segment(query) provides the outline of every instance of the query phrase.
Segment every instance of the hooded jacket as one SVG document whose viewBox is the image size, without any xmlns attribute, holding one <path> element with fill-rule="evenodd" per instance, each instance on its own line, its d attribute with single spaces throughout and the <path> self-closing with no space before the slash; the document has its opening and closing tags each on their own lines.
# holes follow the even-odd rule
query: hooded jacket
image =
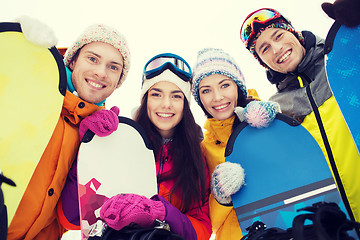
<svg viewBox="0 0 360 240">
<path fill-rule="evenodd" d="M 217 165 L 225 162 L 225 149 L 229 138 L 232 132 L 235 116 L 225 120 L 217 120 L 214 118 L 208 118 L 205 122 L 204 127 L 206 131 L 204 135 L 204 139 L 202 143 L 204 147 L 204 151 L 209 167 L 209 172 L 211 175 Z M 210 217 L 213 231 L 216 235 L 215 240 L 241 239 L 242 235 L 236 214 L 233 206 L 225 206 L 218 203 L 211 193 L 209 200 Z"/>
<path fill-rule="evenodd" d="M 34 239 L 55 240 L 60 238 L 65 230 L 59 222 L 56 211 L 56 207 L 67 177 L 70 168 L 77 154 L 80 142 L 79 137 L 78 128 L 80 121 L 89 115 L 103 108 L 87 102 L 67 91 L 64 100 L 61 114 L 52 136 L 38 164 L 26 189 L 11 223 L 8 230 L 8 240 L 19 239 Z"/>
<path fill-rule="evenodd" d="M 278 92 L 269 99 L 279 103 L 283 113 L 292 117 L 300 121 L 305 128 L 311 133 L 323 151 L 332 172 L 345 205 L 351 218 L 360 221 L 360 178 L 357 176 L 360 169 L 360 160 L 359 153 L 338 105 L 328 83 L 326 74 L 324 50 L 324 40 L 314 35 L 310 32 L 304 31 L 306 54 L 301 62 L 295 71 L 287 74 L 283 74 L 272 70 L 267 70 L 267 75 L 270 82 L 276 85 Z"/>
<path fill-rule="evenodd" d="M 202 206 L 194 206 L 187 212 L 183 213 L 179 210 L 181 206 L 179 194 L 177 191 L 170 197 L 170 192 L 175 182 L 174 178 L 160 183 L 158 181 L 158 193 L 161 197 L 158 199 L 164 203 L 166 210 L 165 222 L 167 222 L 173 232 L 182 236 L 188 240 L 208 240 L 211 235 L 211 224 L 209 216 L 209 206 L 208 197 Z M 158 178 L 162 175 L 167 173 L 172 170 L 173 162 L 171 153 L 172 141 L 167 143 L 163 144 L 156 158 L 156 170 Z M 206 186 L 209 186 L 209 177 L 207 173 Z"/>
</svg>

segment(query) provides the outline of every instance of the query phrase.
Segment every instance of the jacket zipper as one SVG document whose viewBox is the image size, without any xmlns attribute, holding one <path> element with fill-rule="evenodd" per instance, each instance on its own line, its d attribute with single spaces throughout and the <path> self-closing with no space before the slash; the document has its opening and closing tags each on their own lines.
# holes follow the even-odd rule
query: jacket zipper
<svg viewBox="0 0 360 240">
<path fill-rule="evenodd" d="M 331 147 L 330 146 L 328 138 L 319 112 L 318 107 L 311 92 L 310 84 L 311 80 L 308 76 L 304 74 L 303 76 L 308 83 L 306 90 L 307 95 L 310 102 L 315 115 L 316 120 L 323 140 L 330 164 L 341 196 L 348 213 L 351 220 L 355 220 L 353 213 L 351 210 L 349 202 L 346 196 L 346 195 L 343 184 L 340 177 L 338 170 L 336 166 Z"/>
<path fill-rule="evenodd" d="M 159 166 L 157 179 L 159 179 L 157 180 L 161 179 L 163 171 L 164 161 L 165 160 L 163 148 L 164 148 L 164 144 L 161 148 L 160 153 L 160 157 L 159 162 L 160 160 Z M 157 183 L 157 188 L 159 194 L 160 183 L 159 180 Z"/>
</svg>

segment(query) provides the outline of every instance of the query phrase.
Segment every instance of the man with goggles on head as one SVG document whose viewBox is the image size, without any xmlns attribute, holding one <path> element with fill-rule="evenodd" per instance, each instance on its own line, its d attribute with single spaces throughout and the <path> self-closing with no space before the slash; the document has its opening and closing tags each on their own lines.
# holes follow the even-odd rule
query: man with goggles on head
<svg viewBox="0 0 360 240">
<path fill-rule="evenodd" d="M 262 8 L 248 15 L 242 25 L 240 32 L 240 37 L 245 46 L 266 70 L 267 77 L 271 84 L 276 84 L 277 92 L 268 100 L 278 102 L 283 113 L 297 119 L 313 136 L 321 147 L 337 182 L 338 188 L 350 216 L 353 220 L 360 221 L 360 179 L 352 169 L 360 169 L 360 156 L 353 139 L 330 88 L 326 75 L 324 49 L 324 40 L 308 31 L 299 32 L 295 30 L 290 21 L 274 9 Z"/>
</svg>

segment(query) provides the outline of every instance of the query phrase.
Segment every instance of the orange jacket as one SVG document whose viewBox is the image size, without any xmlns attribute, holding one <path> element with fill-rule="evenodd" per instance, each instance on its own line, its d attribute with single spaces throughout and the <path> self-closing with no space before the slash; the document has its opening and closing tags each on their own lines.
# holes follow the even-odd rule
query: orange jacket
<svg viewBox="0 0 360 240">
<path fill-rule="evenodd" d="M 103 108 L 86 102 L 67 91 L 64 100 L 61 115 L 51 138 L 35 170 L 22 198 L 8 230 L 8 240 L 19 239 L 42 239 L 46 240 L 59 239 L 66 230 L 60 224 L 57 216 L 56 207 L 66 180 L 68 172 L 77 154 L 80 142 L 79 139 L 78 127 L 81 120 L 94 112 Z"/>
</svg>

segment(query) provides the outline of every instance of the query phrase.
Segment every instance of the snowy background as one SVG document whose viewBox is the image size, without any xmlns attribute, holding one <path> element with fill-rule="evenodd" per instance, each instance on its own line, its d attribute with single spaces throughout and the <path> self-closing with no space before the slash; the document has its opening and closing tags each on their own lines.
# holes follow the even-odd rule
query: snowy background
<svg viewBox="0 0 360 240">
<path fill-rule="evenodd" d="M 276 9 L 291 20 L 296 30 L 310 30 L 324 39 L 333 22 L 321 9 L 321 4 L 325 0 L 307 0 L 303 1 L 285 0 L 254 0 L 250 1 L 232 0 L 224 0 L 220 1 L 212 0 L 183 0 L 179 1 L 167 0 L 111 0 L 96 1 L 90 0 L 71 0 L 54 1 L 36 0 L 32 1 L 20 0 L 5 1 L 0 9 L 0 21 L 11 21 L 22 15 L 28 15 L 47 23 L 54 31 L 58 39 L 57 47 L 68 47 L 88 25 L 96 23 L 104 23 L 115 27 L 127 37 L 132 57 L 132 65 L 128 76 L 125 82 L 107 101 L 107 108 L 116 105 L 120 108 L 120 114 L 130 117 L 132 110 L 140 104 L 139 93 L 141 86 L 141 76 L 144 65 L 154 55 L 165 52 L 170 52 L 180 55 L 193 67 L 196 60 L 197 52 L 204 47 L 211 47 L 222 48 L 235 58 L 244 74 L 248 88 L 256 88 L 261 99 L 266 100 L 275 92 L 274 86 L 268 83 L 263 69 L 245 48 L 239 37 L 239 30 L 244 19 L 250 12 L 263 7 L 271 7 Z M 196 103 L 192 100 L 191 107 L 198 123 L 202 126 L 205 118 L 201 110 Z"/>
<path fill-rule="evenodd" d="M 180 55 L 193 67 L 196 60 L 197 53 L 201 48 L 208 47 L 222 48 L 236 59 L 241 68 L 246 80 L 248 88 L 255 88 L 263 100 L 267 100 L 275 91 L 274 87 L 268 83 L 263 69 L 245 48 L 239 37 L 239 30 L 244 19 L 250 12 L 263 7 L 275 8 L 291 20 L 296 30 L 311 30 L 318 36 L 325 38 L 333 22 L 321 9 L 321 4 L 325 0 L 254 0 L 250 1 L 234 0 L 224 0 L 220 1 L 212 0 L 183 0 L 179 1 L 169 0 L 105 0 L 101 1 L 85 0 L 69 0 L 55 1 L 35 0 L 31 1 L 23 0 L 14 0 L 10 1 L 4 1 L 0 9 L 0 21 L 11 21 L 22 15 L 27 15 L 38 19 L 48 24 L 53 30 L 59 39 L 57 47 L 68 47 L 88 25 L 96 23 L 102 23 L 113 26 L 125 35 L 128 40 L 132 57 L 132 65 L 128 76 L 122 87 L 116 90 L 107 101 L 107 108 L 116 105 L 120 108 L 120 115 L 131 117 L 131 111 L 140 104 L 141 75 L 144 65 L 150 58 L 159 53 L 170 52 Z M 203 113 L 193 99 L 191 107 L 198 124 L 202 126 L 205 118 Z"/>
</svg>

